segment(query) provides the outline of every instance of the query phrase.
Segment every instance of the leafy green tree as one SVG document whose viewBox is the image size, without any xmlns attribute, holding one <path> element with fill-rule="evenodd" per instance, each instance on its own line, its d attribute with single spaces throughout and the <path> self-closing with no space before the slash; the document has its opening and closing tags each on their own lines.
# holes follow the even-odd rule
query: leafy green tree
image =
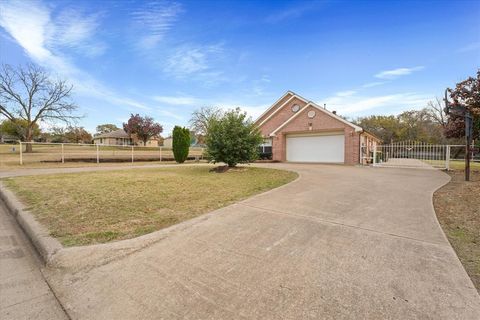
<svg viewBox="0 0 480 320">
<path fill-rule="evenodd" d="M 220 117 L 211 119 L 208 124 L 208 128 L 206 136 L 206 151 L 207 157 L 211 162 L 216 163 L 221 162 L 225 163 L 230 167 L 234 167 L 239 163 L 248 163 L 258 159 L 258 147 L 263 141 L 262 135 L 251 119 L 246 117 L 248 116 L 238 108 L 225 113 Z"/>
<path fill-rule="evenodd" d="M 12 136 L 21 141 L 26 141 L 27 137 L 27 132 L 29 125 L 28 121 L 23 119 L 17 119 L 11 120 L 7 119 L 0 123 L 0 134 L 4 134 L 7 135 Z M 31 126 L 31 131 L 30 135 L 31 139 L 35 139 L 41 135 L 41 131 L 37 123 Z"/>
<path fill-rule="evenodd" d="M 355 123 L 376 136 L 385 144 L 400 140 L 400 125 L 398 120 L 394 115 L 388 116 L 379 116 L 374 115 L 366 117 L 358 118 L 353 122 Z"/>
<path fill-rule="evenodd" d="M 97 134 L 102 134 L 111 132 L 121 129 L 116 126 L 117 125 L 111 124 L 101 124 L 96 127 L 96 130 Z"/>
<path fill-rule="evenodd" d="M 83 143 L 90 144 L 92 141 L 92 135 L 82 127 L 75 127 L 69 126 L 71 127 L 68 127 L 64 135 L 67 141 L 71 143 Z"/>
<path fill-rule="evenodd" d="M 175 161 L 179 163 L 183 163 L 187 159 L 189 151 L 190 143 L 190 132 L 187 128 L 183 128 L 176 125 L 173 130 L 172 139 L 173 137 L 172 145 Z"/>
</svg>

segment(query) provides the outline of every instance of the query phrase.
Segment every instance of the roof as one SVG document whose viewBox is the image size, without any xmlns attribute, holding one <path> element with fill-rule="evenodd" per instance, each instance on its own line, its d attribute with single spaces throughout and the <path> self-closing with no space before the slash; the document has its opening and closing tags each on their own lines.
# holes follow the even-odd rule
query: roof
<svg viewBox="0 0 480 320">
<path fill-rule="evenodd" d="M 126 133 L 123 129 L 119 129 L 111 132 L 100 134 L 94 137 L 94 139 L 103 138 L 122 138 L 129 139 L 130 137 L 130 135 Z"/>
<path fill-rule="evenodd" d="M 306 109 L 306 107 L 310 106 L 314 107 L 322 112 L 323 112 L 335 119 L 346 124 L 346 125 L 350 126 L 354 128 L 356 132 L 363 132 L 362 128 L 348 121 L 334 113 L 327 110 L 321 107 L 312 101 L 307 100 L 301 96 L 291 91 L 288 91 L 278 100 L 258 118 L 255 122 L 256 123 L 265 115 L 272 109 L 284 98 L 289 95 L 291 95 L 291 97 L 268 117 L 259 124 L 260 127 L 272 117 L 278 109 L 279 111 L 283 106 L 294 98 L 296 98 L 306 103 L 306 105 L 298 112 L 288 119 L 269 135 L 274 135 L 280 128 L 284 126 L 299 114 Z"/>
</svg>

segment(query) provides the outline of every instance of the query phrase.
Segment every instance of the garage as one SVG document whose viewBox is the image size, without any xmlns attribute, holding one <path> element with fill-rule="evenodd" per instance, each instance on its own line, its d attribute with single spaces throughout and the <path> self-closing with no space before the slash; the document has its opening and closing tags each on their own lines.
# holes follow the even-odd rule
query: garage
<svg viewBox="0 0 480 320">
<path fill-rule="evenodd" d="M 335 163 L 344 163 L 344 159 L 345 149 L 344 150 L 345 138 L 343 131 L 342 133 L 335 133 L 310 135 L 287 135 L 286 140 L 286 160 L 294 162 L 312 162 Z"/>
</svg>

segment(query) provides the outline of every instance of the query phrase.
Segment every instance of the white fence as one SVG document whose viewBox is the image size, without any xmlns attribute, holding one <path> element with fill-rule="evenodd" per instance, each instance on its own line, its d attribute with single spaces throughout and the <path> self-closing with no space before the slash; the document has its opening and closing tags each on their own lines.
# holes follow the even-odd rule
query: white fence
<svg viewBox="0 0 480 320">
<path fill-rule="evenodd" d="M 465 145 L 444 145 L 430 144 L 421 142 L 409 141 L 404 142 L 394 143 L 387 145 L 378 145 L 366 151 L 362 148 L 362 163 L 371 164 L 375 166 L 388 167 L 416 167 L 429 168 L 450 169 L 450 162 L 453 160 L 463 160 L 465 153 Z M 475 159 L 473 153 L 471 159 Z M 474 149 L 472 145 L 472 150 Z"/>
<path fill-rule="evenodd" d="M 21 142 L 18 146 L 18 151 L 12 146 L 12 154 L 18 154 L 18 162 L 21 166 L 26 163 L 37 163 L 41 162 L 46 163 L 50 162 L 54 163 L 77 162 L 91 162 L 95 163 L 110 162 L 130 162 L 132 163 L 140 161 L 169 161 L 174 160 L 172 148 L 163 147 L 148 147 L 134 146 L 91 144 L 53 143 Z M 190 147 L 188 159 L 198 161 L 203 159 L 204 148 L 196 147 Z M 32 149 L 28 153 L 27 149 Z"/>
</svg>

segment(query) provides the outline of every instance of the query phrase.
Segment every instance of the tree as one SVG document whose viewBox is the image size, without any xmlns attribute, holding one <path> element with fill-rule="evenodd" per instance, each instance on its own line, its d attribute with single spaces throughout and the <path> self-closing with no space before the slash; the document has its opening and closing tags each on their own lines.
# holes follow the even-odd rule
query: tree
<svg viewBox="0 0 480 320">
<path fill-rule="evenodd" d="M 117 125 L 111 124 L 101 124 L 96 127 L 96 133 L 98 134 L 102 134 L 111 132 L 121 129 L 116 126 Z"/>
<path fill-rule="evenodd" d="M 25 121 L 25 141 L 32 141 L 33 139 L 35 128 L 41 122 L 57 122 L 59 121 L 68 123 L 80 117 L 71 114 L 78 108 L 72 101 L 71 103 L 72 86 L 67 84 L 65 80 L 52 80 L 49 74 L 43 69 L 33 64 L 30 64 L 25 67 L 14 68 L 9 65 L 2 65 L 0 72 L 0 114 L 12 122 L 16 122 L 20 119 Z M 26 152 L 31 152 L 32 148 L 31 144 L 27 144 Z"/>
<path fill-rule="evenodd" d="M 247 115 L 238 108 L 225 113 L 220 117 L 211 119 L 208 124 L 208 130 L 206 136 L 206 147 L 207 158 L 214 163 L 220 162 L 224 162 L 230 167 L 234 167 L 239 163 L 248 163 L 258 159 L 258 147 L 263 141 L 262 135 L 258 129 Z"/>
<path fill-rule="evenodd" d="M 131 135 L 135 135 L 139 139 L 146 145 L 148 140 L 153 137 L 159 136 L 162 131 L 163 131 L 163 127 L 158 123 L 154 122 L 153 118 L 147 116 L 143 117 L 138 114 L 135 115 L 131 114 L 130 118 L 127 123 L 123 123 L 123 127 L 126 132 Z"/>
<path fill-rule="evenodd" d="M 355 120 L 353 122 L 379 138 L 385 144 L 395 141 L 399 140 L 400 136 L 400 125 L 397 118 L 393 115 L 389 116 L 379 116 L 373 115 L 371 116 L 358 118 Z"/>
<path fill-rule="evenodd" d="M 189 151 L 190 141 L 190 132 L 187 128 L 183 128 L 176 125 L 173 130 L 172 137 L 173 138 L 172 145 L 175 161 L 179 163 L 183 163 L 187 159 Z"/>
<path fill-rule="evenodd" d="M 427 113 L 431 120 L 439 125 L 443 128 L 445 128 L 447 124 L 447 116 L 445 112 L 445 105 L 440 98 L 436 98 L 435 101 L 430 101 L 428 102 Z"/>
<path fill-rule="evenodd" d="M 17 119 L 14 121 L 7 119 L 0 123 L 0 133 L 12 136 L 21 141 L 26 141 L 26 133 L 28 125 L 27 121 L 23 119 Z M 39 124 L 35 124 L 32 129 L 32 139 L 39 137 L 41 135 L 41 131 L 38 125 Z"/>
<path fill-rule="evenodd" d="M 215 107 L 203 107 L 194 111 L 190 120 L 190 128 L 196 135 L 200 135 L 205 136 L 208 130 L 209 123 L 214 119 L 219 119 L 223 115 L 223 111 L 219 108 Z"/>
<path fill-rule="evenodd" d="M 69 126 L 66 131 L 64 135 L 67 142 L 72 143 L 86 143 L 90 144 L 92 141 L 92 135 L 82 127 L 75 127 Z"/>
<path fill-rule="evenodd" d="M 476 78 L 472 77 L 458 83 L 454 89 L 448 89 L 451 101 L 446 109 L 447 119 L 447 123 L 445 127 L 445 135 L 448 137 L 460 138 L 465 136 L 465 124 L 463 111 L 459 113 L 455 110 L 463 109 L 470 112 L 473 118 L 473 134 L 472 138 L 475 140 L 480 140 L 480 68 L 477 72 Z"/>
</svg>

